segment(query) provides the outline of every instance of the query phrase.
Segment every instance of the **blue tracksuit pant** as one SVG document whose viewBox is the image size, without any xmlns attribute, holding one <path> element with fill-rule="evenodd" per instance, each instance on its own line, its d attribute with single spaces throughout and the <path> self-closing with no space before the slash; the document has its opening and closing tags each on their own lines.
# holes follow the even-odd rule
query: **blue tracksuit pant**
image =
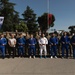
<svg viewBox="0 0 75 75">
<path fill-rule="evenodd" d="M 52 47 L 51 45 L 51 50 L 50 53 L 51 51 L 51 56 L 57 56 L 57 46 L 53 45 Z"/>
<path fill-rule="evenodd" d="M 35 46 L 30 46 L 29 49 L 29 56 L 33 55 L 32 54 L 32 52 L 34 57 L 36 55 L 36 51 Z"/>
<path fill-rule="evenodd" d="M 0 50 L 2 54 L 3 59 L 5 56 L 5 47 L 0 47 Z"/>
<path fill-rule="evenodd" d="M 66 45 L 62 45 L 62 57 L 64 57 L 64 51 L 66 48 L 66 57 L 68 57 L 68 45 L 64 44 Z"/>
<path fill-rule="evenodd" d="M 18 55 L 21 56 L 21 55 L 24 56 L 25 52 L 24 47 L 18 47 Z"/>
</svg>

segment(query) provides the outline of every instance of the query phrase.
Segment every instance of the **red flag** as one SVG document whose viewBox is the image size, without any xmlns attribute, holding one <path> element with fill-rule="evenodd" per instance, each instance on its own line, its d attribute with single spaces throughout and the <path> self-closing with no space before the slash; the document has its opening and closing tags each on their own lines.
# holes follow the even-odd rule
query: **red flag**
<svg viewBox="0 0 75 75">
<path fill-rule="evenodd" d="M 50 25 L 52 22 L 52 14 L 48 14 L 48 24 Z"/>
</svg>

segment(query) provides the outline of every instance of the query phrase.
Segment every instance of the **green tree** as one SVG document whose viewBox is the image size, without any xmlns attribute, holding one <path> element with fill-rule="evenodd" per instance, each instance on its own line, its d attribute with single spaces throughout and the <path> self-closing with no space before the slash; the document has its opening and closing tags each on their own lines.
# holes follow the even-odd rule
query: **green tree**
<svg viewBox="0 0 75 75">
<path fill-rule="evenodd" d="M 42 31 L 42 32 L 45 31 L 45 33 L 48 28 L 49 27 L 53 27 L 54 25 L 55 18 L 53 14 L 52 16 L 50 19 L 50 16 L 48 17 L 49 14 L 47 13 L 45 13 L 39 17 L 38 18 L 37 20 L 39 24 L 40 28 Z M 51 21 L 51 18 L 52 18 L 52 22 L 50 23 L 47 22 Z M 49 25 L 49 26 L 48 27 L 48 25 Z"/>
<path fill-rule="evenodd" d="M 21 21 L 18 26 L 17 24 L 15 28 L 17 29 L 15 30 L 18 30 L 20 32 L 27 32 L 28 30 L 27 26 L 24 21 Z"/>
<path fill-rule="evenodd" d="M 36 15 L 32 9 L 28 6 L 27 7 L 23 14 L 22 14 L 24 18 L 25 23 L 26 22 L 29 32 L 33 32 L 37 31 L 38 27 L 38 25 L 36 23 Z"/>
<path fill-rule="evenodd" d="M 14 6 L 17 5 L 8 1 L 10 0 L 0 0 L 0 8 L 1 6 L 0 11 L 0 16 L 4 16 L 4 22 L 2 26 L 3 31 L 14 31 L 15 29 L 15 25 L 19 23 L 19 17 L 18 12 L 14 10 Z"/>
</svg>

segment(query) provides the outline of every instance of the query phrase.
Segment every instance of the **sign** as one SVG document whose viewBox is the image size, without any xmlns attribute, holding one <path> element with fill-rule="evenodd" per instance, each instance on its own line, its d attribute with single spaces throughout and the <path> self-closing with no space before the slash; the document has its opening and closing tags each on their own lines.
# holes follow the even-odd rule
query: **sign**
<svg viewBox="0 0 75 75">
<path fill-rule="evenodd" d="M 0 29 L 2 25 L 4 20 L 4 17 L 1 16 L 0 19 Z"/>
</svg>

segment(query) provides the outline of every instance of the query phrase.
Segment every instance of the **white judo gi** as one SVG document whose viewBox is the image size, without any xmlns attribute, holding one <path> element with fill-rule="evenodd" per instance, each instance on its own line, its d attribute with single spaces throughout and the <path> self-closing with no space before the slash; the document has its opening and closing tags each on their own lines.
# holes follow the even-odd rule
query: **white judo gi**
<svg viewBox="0 0 75 75">
<path fill-rule="evenodd" d="M 40 52 L 41 57 L 43 53 L 43 49 L 44 51 L 45 57 L 47 55 L 47 51 L 46 46 L 48 43 L 48 41 L 46 37 L 42 37 L 37 41 L 39 42 Z"/>
</svg>

